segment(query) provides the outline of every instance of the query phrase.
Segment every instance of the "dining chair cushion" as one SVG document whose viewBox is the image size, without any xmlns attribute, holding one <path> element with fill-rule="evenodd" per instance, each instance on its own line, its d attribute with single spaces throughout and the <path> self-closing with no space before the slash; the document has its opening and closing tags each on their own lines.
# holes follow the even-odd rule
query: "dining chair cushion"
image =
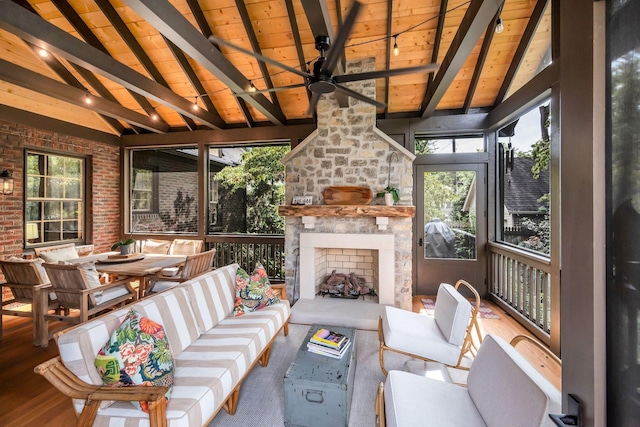
<svg viewBox="0 0 640 427">
<path fill-rule="evenodd" d="M 116 386 L 151 385 L 166 386 L 172 386 L 174 366 L 171 350 L 162 325 L 142 315 L 135 310 L 131 309 L 120 326 L 113 331 L 110 338 L 97 354 L 95 361 L 95 365 L 99 372 L 105 385 Z M 145 412 L 149 412 L 147 401 L 131 401 L 133 405 Z M 171 394 L 171 387 L 165 395 L 167 401 Z"/>
<path fill-rule="evenodd" d="M 141 252 L 148 254 L 168 254 L 171 243 L 170 241 L 149 239 L 146 239 L 143 247 Z"/>
<path fill-rule="evenodd" d="M 60 261 L 65 261 L 80 258 L 74 246 L 73 247 L 69 246 L 70 247 L 64 247 L 60 249 L 49 250 L 45 252 L 41 252 L 39 256 L 41 258 L 48 263 L 56 263 Z"/>
<path fill-rule="evenodd" d="M 95 262 L 84 262 L 82 263 L 76 263 L 81 267 L 85 274 L 87 281 L 87 285 L 91 288 L 99 288 L 103 285 L 100 281 L 100 274 L 96 269 Z M 101 304 L 126 293 L 126 289 L 120 288 L 113 288 L 107 291 L 113 291 L 108 293 L 107 298 L 104 297 L 104 291 L 99 291 L 92 294 L 95 301 L 95 305 Z M 59 261 L 60 264 L 74 264 L 67 261 Z"/>
<path fill-rule="evenodd" d="M 16 262 L 29 263 L 34 263 L 38 272 L 43 280 L 43 284 L 47 284 L 51 282 L 44 267 L 43 266 L 44 260 L 39 258 L 28 260 L 19 257 L 11 256 L 8 261 Z"/>
<path fill-rule="evenodd" d="M 250 276 L 243 268 L 238 268 L 235 279 L 236 296 L 233 310 L 234 316 L 237 316 L 254 311 L 279 302 L 281 302 L 271 287 L 266 270 L 259 262 Z"/>
<path fill-rule="evenodd" d="M 169 250 L 169 254 L 176 255 L 193 255 L 199 252 L 200 241 L 195 240 L 183 239 L 175 239 L 171 244 Z"/>
<path fill-rule="evenodd" d="M 434 314 L 435 320 L 442 333 L 451 344 L 459 346 L 463 344 L 471 314 L 471 305 L 451 284 L 441 283 L 438 289 Z"/>
</svg>

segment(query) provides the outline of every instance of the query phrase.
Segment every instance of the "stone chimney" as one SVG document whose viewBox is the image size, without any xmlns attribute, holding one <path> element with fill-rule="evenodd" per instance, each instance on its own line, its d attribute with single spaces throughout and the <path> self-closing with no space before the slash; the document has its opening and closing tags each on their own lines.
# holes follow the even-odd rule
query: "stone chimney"
<svg viewBox="0 0 640 427">
<path fill-rule="evenodd" d="M 322 96 L 317 105 L 318 128 L 297 146 L 283 159 L 286 169 L 285 201 L 290 205 L 294 196 L 313 196 L 313 205 L 324 205 L 322 193 L 327 186 L 369 186 L 375 194 L 389 185 L 400 189 L 400 205 L 413 205 L 413 165 L 414 155 L 376 127 L 376 106 L 349 97 L 349 108 L 340 108 L 333 93 Z M 412 282 L 413 217 L 388 218 L 388 225 L 383 228 L 376 226 L 376 217 L 350 217 L 320 216 L 315 219 L 313 230 L 306 230 L 301 217 L 287 216 L 286 220 L 285 241 L 285 257 L 287 292 L 296 301 L 300 294 L 300 233 L 306 232 L 348 235 L 363 234 L 367 235 L 384 234 L 394 234 L 395 269 L 393 276 L 393 297 L 395 306 L 411 310 Z M 375 57 L 347 62 L 347 73 L 355 73 L 375 70 Z M 375 99 L 375 80 L 348 83 L 349 88 Z M 373 204 L 383 204 L 382 199 L 374 199 Z"/>
</svg>

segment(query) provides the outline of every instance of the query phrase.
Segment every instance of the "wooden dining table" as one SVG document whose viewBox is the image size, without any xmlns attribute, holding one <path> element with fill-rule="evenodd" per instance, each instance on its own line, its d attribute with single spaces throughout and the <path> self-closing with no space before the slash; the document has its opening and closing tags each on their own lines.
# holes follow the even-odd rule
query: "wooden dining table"
<svg viewBox="0 0 640 427">
<path fill-rule="evenodd" d="M 131 282 L 138 281 L 138 297 L 140 298 L 146 295 L 146 284 L 148 277 L 156 274 L 164 268 L 176 267 L 185 262 L 187 256 L 181 255 L 147 254 L 138 254 L 138 256 L 128 259 L 113 257 L 117 252 L 112 252 L 103 254 L 93 255 L 72 260 L 71 262 L 79 262 L 94 261 L 97 272 L 129 278 Z"/>
</svg>

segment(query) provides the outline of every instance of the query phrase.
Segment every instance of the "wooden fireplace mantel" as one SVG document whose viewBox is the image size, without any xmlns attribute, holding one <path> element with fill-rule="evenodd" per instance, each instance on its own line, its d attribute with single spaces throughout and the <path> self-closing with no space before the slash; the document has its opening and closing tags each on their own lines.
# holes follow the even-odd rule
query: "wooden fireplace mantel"
<svg viewBox="0 0 640 427">
<path fill-rule="evenodd" d="M 345 217 L 350 218 L 375 217 L 379 230 L 386 230 L 389 217 L 415 217 L 415 206 L 399 205 L 392 206 L 378 205 L 283 205 L 278 207 L 280 216 L 287 216 L 302 217 L 302 221 L 306 229 L 313 229 L 315 226 L 315 217 Z"/>
<path fill-rule="evenodd" d="M 415 213 L 415 206 L 397 205 L 392 206 L 378 205 L 283 205 L 278 207 L 280 216 L 330 216 L 353 217 L 414 217 Z"/>
</svg>

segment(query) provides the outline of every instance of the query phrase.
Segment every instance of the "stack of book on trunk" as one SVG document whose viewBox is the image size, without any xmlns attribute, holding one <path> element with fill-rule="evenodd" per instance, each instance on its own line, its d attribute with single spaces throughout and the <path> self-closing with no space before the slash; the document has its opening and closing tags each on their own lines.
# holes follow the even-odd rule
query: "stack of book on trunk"
<svg viewBox="0 0 640 427">
<path fill-rule="evenodd" d="M 321 328 L 312 336 L 307 344 L 308 351 L 319 354 L 338 359 L 341 359 L 347 350 L 351 343 L 351 340 L 343 334 L 337 333 L 324 328 Z"/>
</svg>

